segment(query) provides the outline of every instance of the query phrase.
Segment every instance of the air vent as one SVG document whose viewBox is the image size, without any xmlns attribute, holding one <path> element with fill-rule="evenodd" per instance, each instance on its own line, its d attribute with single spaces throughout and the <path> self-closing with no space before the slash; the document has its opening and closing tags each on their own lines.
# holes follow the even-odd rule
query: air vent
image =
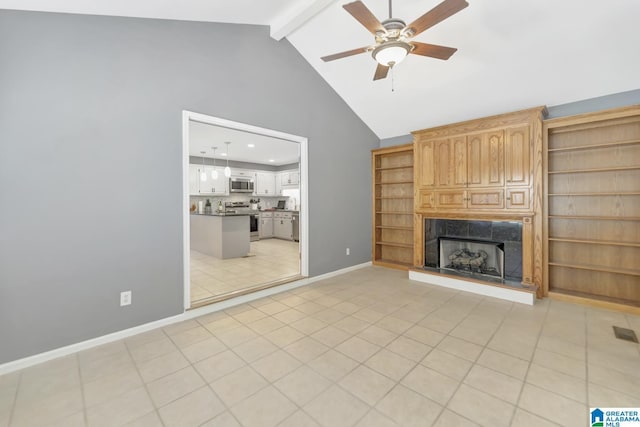
<svg viewBox="0 0 640 427">
<path fill-rule="evenodd" d="M 638 343 L 638 339 L 634 331 L 630 329 L 621 327 L 613 326 L 614 333 L 616 337 L 616 338 L 636 343 Z"/>
</svg>

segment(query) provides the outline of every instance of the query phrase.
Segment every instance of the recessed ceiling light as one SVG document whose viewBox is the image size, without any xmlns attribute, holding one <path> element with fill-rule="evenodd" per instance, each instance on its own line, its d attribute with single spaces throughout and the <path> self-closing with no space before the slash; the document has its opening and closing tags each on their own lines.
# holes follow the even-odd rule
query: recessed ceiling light
<svg viewBox="0 0 640 427">
<path fill-rule="evenodd" d="M 273 162 L 276 160 L 273 159 L 269 159 L 269 162 Z"/>
<path fill-rule="evenodd" d="M 221 156 L 225 156 L 226 158 L 227 154 L 225 153 L 220 153 Z"/>
<path fill-rule="evenodd" d="M 254 148 L 255 146 L 255 144 L 248 144 L 249 149 L 250 148 Z"/>
</svg>

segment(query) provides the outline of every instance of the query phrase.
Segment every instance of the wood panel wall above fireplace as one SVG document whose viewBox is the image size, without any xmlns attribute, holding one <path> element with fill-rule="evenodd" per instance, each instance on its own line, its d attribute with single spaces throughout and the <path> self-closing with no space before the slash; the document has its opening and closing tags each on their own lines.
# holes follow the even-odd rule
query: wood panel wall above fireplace
<svg viewBox="0 0 640 427">
<path fill-rule="evenodd" d="M 537 285 L 541 290 L 542 278 L 542 122 L 546 110 L 543 106 L 531 109 L 414 132 L 414 267 L 424 268 L 424 220 L 430 218 L 482 220 L 487 221 L 513 220 L 523 223 L 523 262 L 526 271 L 522 279 L 523 283 Z"/>
</svg>

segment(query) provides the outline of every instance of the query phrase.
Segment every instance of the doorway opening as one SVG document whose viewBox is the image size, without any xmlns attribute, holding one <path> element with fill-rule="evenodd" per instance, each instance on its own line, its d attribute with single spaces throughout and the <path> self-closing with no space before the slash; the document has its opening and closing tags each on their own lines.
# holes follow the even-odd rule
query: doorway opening
<svg viewBox="0 0 640 427">
<path fill-rule="evenodd" d="M 184 303 L 185 309 L 194 308 L 286 283 L 308 276 L 308 162 L 306 138 L 277 131 L 188 111 L 183 111 L 183 227 Z"/>
</svg>

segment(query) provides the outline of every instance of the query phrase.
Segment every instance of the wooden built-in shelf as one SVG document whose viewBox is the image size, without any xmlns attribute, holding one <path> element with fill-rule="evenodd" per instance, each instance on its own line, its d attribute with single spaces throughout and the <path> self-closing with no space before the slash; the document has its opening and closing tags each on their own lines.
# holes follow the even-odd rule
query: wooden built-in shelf
<svg viewBox="0 0 640 427">
<path fill-rule="evenodd" d="M 407 270 L 412 265 L 413 255 L 413 196 L 414 192 L 413 143 L 405 145 L 372 150 L 372 170 L 373 208 L 374 214 L 372 228 L 372 260 L 373 264 Z"/>
<path fill-rule="evenodd" d="M 640 242 L 625 242 L 605 240 L 597 240 L 581 239 L 569 238 L 549 237 L 548 241 L 553 241 L 571 243 L 577 243 L 591 245 L 621 246 L 624 247 L 640 247 Z"/>
<path fill-rule="evenodd" d="M 383 167 L 376 167 L 375 170 L 378 171 L 394 170 L 409 169 L 413 169 L 413 166 L 411 165 L 400 165 L 402 166 Z"/>
<path fill-rule="evenodd" d="M 413 197 L 405 196 L 376 196 L 376 200 L 390 200 L 394 199 L 397 200 L 402 199 L 413 200 Z"/>
<path fill-rule="evenodd" d="M 603 307 L 614 304 L 640 307 L 640 265 L 634 262 L 640 253 L 640 106 L 632 106 L 550 120 L 545 123 L 544 166 L 546 170 L 544 189 L 549 190 L 545 195 L 543 249 L 544 287 L 549 293 L 569 301 L 584 302 Z M 614 240 L 623 234 L 624 241 Z"/>
<path fill-rule="evenodd" d="M 636 139 L 632 140 L 628 140 L 611 142 L 594 144 L 586 145 L 579 145 L 567 147 L 549 148 L 547 152 L 562 152 L 580 150 L 596 149 L 601 148 L 606 148 L 620 146 L 631 145 L 640 143 L 640 139 Z"/>
<path fill-rule="evenodd" d="M 640 192 L 635 192 L 631 191 L 632 192 L 592 192 L 570 193 L 550 193 L 547 195 L 553 197 L 562 196 L 631 196 L 640 195 Z"/>
<path fill-rule="evenodd" d="M 407 184 L 413 184 L 413 180 L 407 180 L 405 181 L 401 181 L 383 182 L 377 182 L 376 185 L 388 185 Z"/>
<path fill-rule="evenodd" d="M 591 271 L 604 272 L 619 274 L 634 276 L 640 276 L 640 270 L 627 269 L 602 266 L 592 265 L 575 264 L 555 262 L 549 262 L 549 266 L 553 266 Z"/>
<path fill-rule="evenodd" d="M 640 217 L 634 217 L 612 216 L 588 216 L 566 215 L 549 215 L 548 218 L 551 219 L 565 219 L 588 220 L 604 220 L 625 221 L 640 221 Z"/>
<path fill-rule="evenodd" d="M 579 169 L 563 170 L 551 171 L 547 172 L 551 175 L 554 174 L 562 174 L 585 173 L 589 173 L 606 172 L 619 171 L 636 170 L 640 170 L 640 166 L 621 166 L 619 167 L 596 168 L 584 169 Z"/>
<path fill-rule="evenodd" d="M 409 248 L 413 248 L 413 244 L 412 243 L 408 243 L 390 242 L 379 241 L 375 243 L 378 245 L 394 247 Z"/>
<path fill-rule="evenodd" d="M 411 226 L 397 226 L 381 225 L 377 225 L 376 228 L 379 229 L 399 230 L 412 231 L 413 231 L 413 227 Z"/>
<path fill-rule="evenodd" d="M 413 212 L 397 211 L 376 211 L 376 214 L 387 214 L 404 215 L 413 215 Z"/>
</svg>

